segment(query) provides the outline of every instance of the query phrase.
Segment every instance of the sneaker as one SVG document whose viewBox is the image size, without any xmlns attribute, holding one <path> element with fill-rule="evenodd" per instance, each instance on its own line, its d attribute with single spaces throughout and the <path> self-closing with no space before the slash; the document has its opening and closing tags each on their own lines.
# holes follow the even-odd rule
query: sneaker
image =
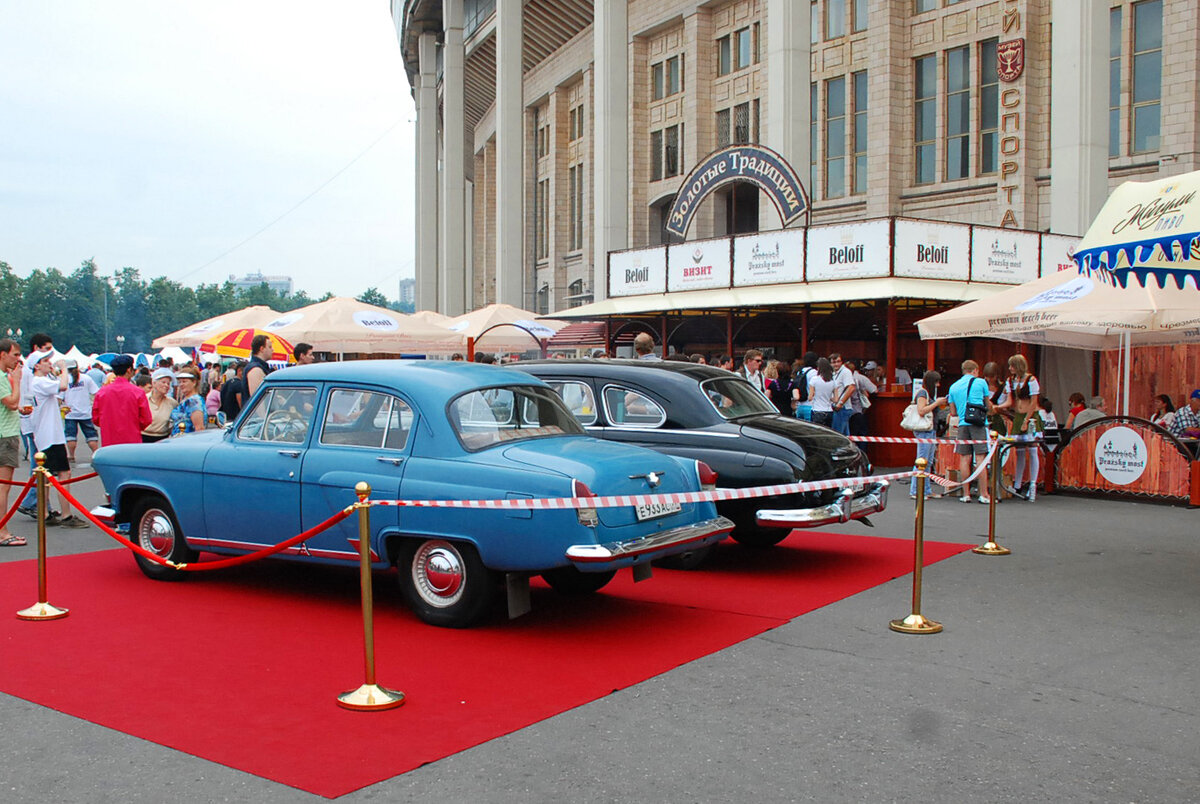
<svg viewBox="0 0 1200 804">
<path fill-rule="evenodd" d="M 58 526 L 62 521 L 61 513 L 52 511 L 47 514 L 45 521 L 45 526 Z"/>
<path fill-rule="evenodd" d="M 1031 502 L 1035 502 L 1036 498 L 1036 486 L 1031 485 L 1028 490 L 1028 491 L 1023 497 L 1026 501 Z"/>
<path fill-rule="evenodd" d="M 972 502 L 972 498 L 968 495 L 966 495 L 960 498 L 960 502 L 964 503 L 968 503 Z"/>
<path fill-rule="evenodd" d="M 991 499 L 988 497 L 981 497 L 977 498 L 979 502 L 986 505 L 991 503 Z"/>
<path fill-rule="evenodd" d="M 73 514 L 61 519 L 59 523 L 60 527 L 77 529 L 82 528 L 87 528 L 89 524 L 86 520 Z"/>
<path fill-rule="evenodd" d="M 17 508 L 17 511 L 33 519 L 37 519 L 37 509 L 33 506 L 23 506 Z"/>
</svg>

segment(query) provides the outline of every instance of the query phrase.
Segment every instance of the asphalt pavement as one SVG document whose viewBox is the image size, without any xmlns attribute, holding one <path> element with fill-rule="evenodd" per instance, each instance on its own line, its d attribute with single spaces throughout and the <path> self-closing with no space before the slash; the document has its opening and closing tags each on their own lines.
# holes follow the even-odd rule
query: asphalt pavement
<svg viewBox="0 0 1200 804">
<path fill-rule="evenodd" d="M 909 614 L 911 576 L 905 576 L 797 618 L 790 623 L 563 714 L 343 797 L 344 801 L 530 802 L 1043 801 L 1179 802 L 1200 800 L 1200 639 L 1200 512 L 1155 504 L 1049 495 L 1032 504 L 1009 500 L 998 509 L 999 541 L 1014 551 L 1009 557 L 986 557 L 967 552 L 926 568 L 922 611 L 946 627 L 940 635 L 893 634 L 887 622 Z M 1 694 L 5 760 L 0 765 L 0 800 L 7 802 L 316 801 L 318 797 Z M 982 543 L 989 509 L 948 499 L 931 501 L 926 510 L 926 539 Z M 899 487 L 872 532 L 854 523 L 828 530 L 912 538 L 914 508 Z M 50 555 L 118 548 L 96 529 L 53 531 Z M 0 548 L 0 562 L 35 558 L 34 522 L 19 516 L 12 527 L 31 541 L 25 548 Z M 84 503 L 100 503 L 103 489 L 94 479 L 75 485 Z"/>
</svg>

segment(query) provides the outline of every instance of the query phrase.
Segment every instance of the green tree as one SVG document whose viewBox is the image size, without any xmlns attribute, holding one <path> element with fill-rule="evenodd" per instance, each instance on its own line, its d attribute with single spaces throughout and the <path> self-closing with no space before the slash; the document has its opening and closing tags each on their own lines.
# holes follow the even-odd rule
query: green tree
<svg viewBox="0 0 1200 804">
<path fill-rule="evenodd" d="M 355 299 L 359 302 L 385 308 L 387 308 L 389 303 L 386 297 L 375 287 L 370 287 Z"/>
<path fill-rule="evenodd" d="M 240 308 L 238 297 L 236 289 L 229 280 L 220 285 L 214 284 L 209 285 L 201 284 L 195 289 L 198 321 L 211 318 L 231 312 Z"/>
<path fill-rule="evenodd" d="M 146 318 L 147 328 L 152 338 L 173 332 L 199 320 L 195 291 L 174 281 L 159 277 L 151 281 L 147 289 L 147 309 Z M 137 349 L 144 351 L 151 349 L 150 342 L 138 342 Z M 125 345 L 128 352 L 133 350 L 128 340 Z"/>
<path fill-rule="evenodd" d="M 147 315 L 148 308 L 146 283 L 142 280 L 136 268 L 124 267 L 115 276 L 114 303 L 110 303 L 110 347 L 114 352 L 117 348 L 116 335 L 122 335 L 125 339 L 125 350 L 136 350 L 136 345 L 148 344 L 150 339 Z"/>
</svg>

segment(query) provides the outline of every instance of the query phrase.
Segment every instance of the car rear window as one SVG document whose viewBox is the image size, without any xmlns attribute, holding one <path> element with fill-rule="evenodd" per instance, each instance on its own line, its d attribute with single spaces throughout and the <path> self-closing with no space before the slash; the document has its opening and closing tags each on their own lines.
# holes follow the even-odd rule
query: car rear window
<svg viewBox="0 0 1200 804">
<path fill-rule="evenodd" d="M 471 451 L 483 449 L 499 443 L 564 435 L 581 435 L 585 432 L 552 389 L 533 386 L 514 386 L 471 390 L 455 398 L 449 406 L 450 421 L 464 447 Z"/>
<path fill-rule="evenodd" d="M 706 398 L 722 417 L 730 419 L 753 414 L 778 413 L 774 405 L 745 380 L 734 376 L 705 380 L 700 384 Z"/>
</svg>

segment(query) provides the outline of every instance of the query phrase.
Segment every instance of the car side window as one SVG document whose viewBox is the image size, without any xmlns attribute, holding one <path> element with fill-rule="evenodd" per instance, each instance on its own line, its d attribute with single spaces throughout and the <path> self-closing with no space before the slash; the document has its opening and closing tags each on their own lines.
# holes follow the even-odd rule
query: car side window
<svg viewBox="0 0 1200 804">
<path fill-rule="evenodd" d="M 402 400 L 389 394 L 351 389 L 332 389 L 320 438 L 322 444 L 392 449 L 403 449 L 407 442 L 407 437 L 412 428 L 413 410 Z"/>
<path fill-rule="evenodd" d="M 284 387 L 271 389 L 262 396 L 238 429 L 238 438 L 245 440 L 296 444 L 305 442 L 314 414 L 317 392 L 315 388 L 296 388 Z"/>
<path fill-rule="evenodd" d="M 665 411 L 654 400 L 639 392 L 620 385 L 609 385 L 603 389 L 603 398 L 606 412 L 609 422 L 614 425 L 630 427 L 653 428 L 661 426 L 666 420 Z"/>
<path fill-rule="evenodd" d="M 584 425 L 594 425 L 597 420 L 596 406 L 593 391 L 588 384 L 577 381 L 548 381 L 549 385 L 556 391 L 578 421 Z"/>
</svg>

